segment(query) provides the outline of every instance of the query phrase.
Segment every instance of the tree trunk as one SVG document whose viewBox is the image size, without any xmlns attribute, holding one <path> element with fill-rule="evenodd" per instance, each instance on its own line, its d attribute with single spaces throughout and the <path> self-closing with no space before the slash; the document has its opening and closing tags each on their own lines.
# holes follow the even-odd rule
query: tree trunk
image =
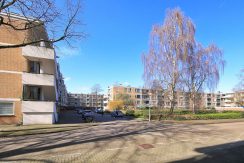
<svg viewBox="0 0 244 163">
<path fill-rule="evenodd" d="M 195 113 L 195 93 L 193 93 L 192 102 L 192 111 L 194 115 Z"/>
</svg>

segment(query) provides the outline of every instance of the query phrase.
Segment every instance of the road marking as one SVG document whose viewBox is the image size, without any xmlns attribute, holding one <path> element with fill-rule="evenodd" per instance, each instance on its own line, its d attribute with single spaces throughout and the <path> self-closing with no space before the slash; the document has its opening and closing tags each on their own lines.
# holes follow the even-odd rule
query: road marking
<svg viewBox="0 0 244 163">
<path fill-rule="evenodd" d="M 118 150 L 127 148 L 129 147 L 123 147 L 121 148 L 116 148 L 104 149 L 107 150 Z"/>
</svg>

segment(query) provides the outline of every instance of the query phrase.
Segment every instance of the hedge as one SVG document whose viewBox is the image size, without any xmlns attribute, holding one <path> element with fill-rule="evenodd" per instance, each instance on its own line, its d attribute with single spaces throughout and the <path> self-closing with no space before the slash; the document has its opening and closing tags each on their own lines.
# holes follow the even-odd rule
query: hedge
<svg viewBox="0 0 244 163">
<path fill-rule="evenodd" d="M 151 119 L 155 119 L 155 120 L 159 119 L 159 116 L 162 115 L 161 119 L 165 119 L 184 120 L 200 120 L 219 119 L 235 119 L 244 118 L 244 112 L 236 111 L 231 111 L 217 112 L 214 110 L 200 110 L 196 111 L 196 114 L 192 114 L 192 112 L 188 110 L 175 110 L 172 116 L 167 114 L 169 112 L 164 111 L 159 112 L 156 110 L 151 110 Z M 126 115 L 133 116 L 137 118 L 143 118 L 148 119 L 149 113 L 149 111 L 147 110 L 127 110 L 126 113 Z"/>
</svg>

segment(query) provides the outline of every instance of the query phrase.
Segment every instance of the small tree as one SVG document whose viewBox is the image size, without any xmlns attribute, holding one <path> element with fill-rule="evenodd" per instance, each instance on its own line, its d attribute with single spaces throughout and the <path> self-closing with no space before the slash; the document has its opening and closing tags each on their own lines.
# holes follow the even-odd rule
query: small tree
<svg viewBox="0 0 244 163">
<path fill-rule="evenodd" d="M 124 104 L 123 105 L 123 101 L 119 100 L 114 100 L 116 101 L 109 101 L 108 106 L 109 109 L 112 110 L 116 110 L 114 109 L 118 110 L 121 110 L 122 109 Z"/>
<path fill-rule="evenodd" d="M 22 36 L 18 42 L 11 44 L 7 45 L 7 44 L 0 45 L 0 49 L 22 47 L 27 45 L 40 44 L 42 41 L 50 45 L 57 42 L 64 40 L 70 45 L 70 41 L 73 37 L 77 39 L 86 37 L 85 35 L 80 29 L 81 22 L 77 18 L 80 12 L 81 6 L 80 0 L 77 0 L 75 4 L 72 0 L 66 0 L 61 2 L 65 2 L 63 6 L 59 5 L 53 0 L 0 0 L 0 27 L 5 28 L 8 30 L 14 31 L 14 34 L 18 35 L 19 33 Z M 17 21 L 12 16 L 14 12 L 25 18 L 25 20 Z M 46 30 L 49 36 L 39 36 Z"/>
<path fill-rule="evenodd" d="M 240 80 L 233 90 L 234 92 L 234 99 L 235 103 L 239 106 L 244 106 L 244 67 L 242 70 L 241 68 L 240 74 L 237 76 L 239 76 L 239 80 Z"/>
<path fill-rule="evenodd" d="M 99 84 L 95 84 L 91 89 L 91 93 L 94 94 L 95 94 L 96 104 L 96 109 L 98 106 L 98 95 L 101 91 L 102 93 L 102 89 L 100 85 Z"/>
<path fill-rule="evenodd" d="M 133 100 L 132 99 L 128 94 L 117 94 L 116 96 L 116 100 L 123 101 L 123 108 L 125 108 L 134 107 L 135 105 L 135 101 Z"/>
</svg>

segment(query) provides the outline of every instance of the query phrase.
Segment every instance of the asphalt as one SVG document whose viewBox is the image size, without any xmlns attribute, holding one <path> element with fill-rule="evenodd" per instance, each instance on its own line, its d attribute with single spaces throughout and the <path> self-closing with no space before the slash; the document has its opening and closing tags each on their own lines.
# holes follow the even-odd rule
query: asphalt
<svg viewBox="0 0 244 163">
<path fill-rule="evenodd" d="M 35 162 L 48 163 L 63 162 L 106 163 L 114 162 L 118 163 L 123 162 L 138 162 L 142 163 L 155 162 L 228 162 L 243 162 L 244 154 L 244 132 L 243 130 L 244 122 L 196 125 L 186 124 L 164 124 L 160 122 L 147 122 L 131 120 L 129 121 L 122 120 L 118 121 L 110 121 L 86 128 L 63 132 L 46 134 L 21 136 L 8 138 L 0 138 L 0 162 Z"/>
</svg>

